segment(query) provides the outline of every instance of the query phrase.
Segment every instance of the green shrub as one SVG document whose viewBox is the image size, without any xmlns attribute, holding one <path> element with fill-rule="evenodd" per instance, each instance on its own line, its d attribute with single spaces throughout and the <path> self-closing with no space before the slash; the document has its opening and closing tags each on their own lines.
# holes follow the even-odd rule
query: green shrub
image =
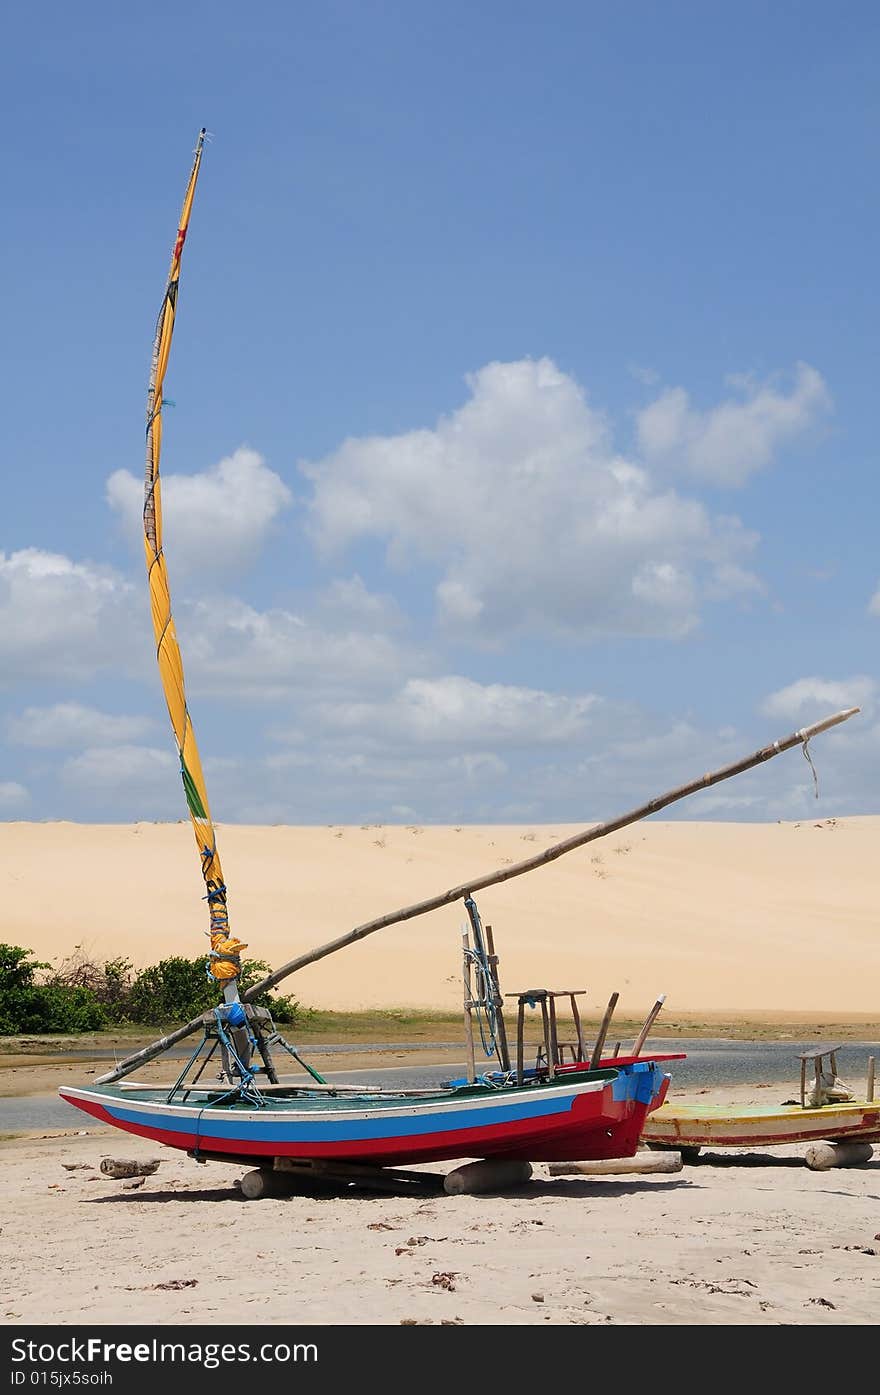
<svg viewBox="0 0 880 1395">
<path fill-rule="evenodd" d="M 154 1026 L 158 1026 L 173 1020 L 182 1022 L 212 1008 L 218 1001 L 218 988 L 207 980 L 203 960 L 188 960 L 175 955 L 141 971 L 131 985 L 126 1002 L 126 1015 L 131 1022 Z"/>
<path fill-rule="evenodd" d="M 0 944 L 0 1036 L 22 1033 L 66 1033 L 97 1030 L 107 1025 L 107 1018 L 101 1005 L 88 987 L 77 985 L 70 987 L 53 983 L 38 984 L 33 981 L 38 972 L 48 969 L 48 965 L 34 959 L 32 951 L 20 947 Z"/>
<path fill-rule="evenodd" d="M 50 985 L 64 989 L 87 988 L 103 1009 L 107 1022 L 117 1024 L 127 1021 L 127 1002 L 132 982 L 133 966 L 129 960 L 121 957 L 99 964 L 90 959 L 82 945 L 76 945 L 72 954 L 47 978 Z"/>
<path fill-rule="evenodd" d="M 51 966 L 35 959 L 31 950 L 0 944 L 0 1036 L 21 1033 L 76 1032 L 98 1030 L 112 1024 L 128 1023 L 153 1027 L 184 1022 L 221 1004 L 223 996 L 219 985 L 207 977 L 204 958 L 189 960 L 175 955 L 135 974 L 129 960 L 120 957 L 98 965 L 88 958 L 81 946 L 40 984 L 34 980 Z M 256 1002 L 270 1009 L 277 1024 L 291 1024 L 303 1015 L 300 1004 L 292 997 L 261 994 Z M 271 971 L 264 961 L 244 960 L 238 985 L 243 992 Z"/>
<path fill-rule="evenodd" d="M 219 1005 L 222 1001 L 222 990 L 219 984 L 207 977 L 204 958 L 189 960 L 176 955 L 140 972 L 130 987 L 126 1000 L 126 1016 L 129 1021 L 143 1025 L 160 1026 L 193 1018 Z M 291 1023 L 296 1020 L 299 1004 L 293 998 L 264 995 L 257 1000 L 259 1005 L 269 1007 L 278 1023 Z M 244 960 L 238 985 L 242 992 L 270 972 L 269 966 L 262 961 Z"/>
</svg>

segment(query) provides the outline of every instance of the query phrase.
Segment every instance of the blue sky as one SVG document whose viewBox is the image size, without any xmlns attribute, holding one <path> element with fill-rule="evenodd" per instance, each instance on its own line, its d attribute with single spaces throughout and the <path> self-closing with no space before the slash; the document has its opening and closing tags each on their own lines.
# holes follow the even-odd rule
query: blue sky
<svg viewBox="0 0 880 1395">
<path fill-rule="evenodd" d="M 821 799 L 797 750 L 680 808 L 680 817 L 780 819 L 880 811 L 878 472 L 876 467 L 878 14 L 876 5 L 668 3 L 259 3 L 249 6 L 38 4 L 7 16 L 2 66 L 5 464 L 0 529 L 0 817 L 102 821 L 183 817 L 185 811 L 152 649 L 138 522 L 148 355 L 192 148 L 201 124 L 211 132 L 186 251 L 165 418 L 166 548 L 191 703 L 215 815 L 221 822 L 576 822 L 606 816 L 847 704 L 864 709 L 846 728 L 815 743 Z"/>
</svg>

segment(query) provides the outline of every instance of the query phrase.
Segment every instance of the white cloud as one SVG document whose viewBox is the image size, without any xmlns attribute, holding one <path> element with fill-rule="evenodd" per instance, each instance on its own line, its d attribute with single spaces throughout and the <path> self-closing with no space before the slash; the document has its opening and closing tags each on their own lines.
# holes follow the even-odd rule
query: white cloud
<svg viewBox="0 0 880 1395">
<path fill-rule="evenodd" d="M 378 624 L 344 624 L 336 628 L 310 616 L 276 608 L 262 612 L 239 600 L 227 598 L 218 604 L 202 601 L 182 607 L 177 616 L 177 633 L 184 656 L 188 691 L 271 703 L 287 697 L 322 696 L 340 692 L 384 690 L 399 675 L 403 665 L 420 668 L 421 658 L 397 645 Z"/>
<path fill-rule="evenodd" d="M 348 578 L 337 578 L 318 596 L 318 603 L 321 611 L 332 618 L 337 627 L 342 622 L 388 627 L 393 627 L 402 623 L 403 617 L 397 602 L 390 595 L 371 592 L 357 573 Z"/>
<path fill-rule="evenodd" d="M 0 551 L 0 685 L 33 678 L 85 680 L 93 678 L 97 669 L 131 663 L 142 635 L 143 655 L 148 655 L 147 640 L 148 621 L 146 604 L 130 584 L 109 568 L 76 562 L 63 555 L 27 548 L 8 555 Z"/>
<path fill-rule="evenodd" d="M 271 701 L 297 692 L 331 692 L 344 687 L 368 692 L 399 679 L 404 665 L 412 673 L 425 663 L 418 653 L 397 643 L 385 630 L 401 628 L 403 618 L 390 598 L 372 595 L 357 576 L 332 586 L 318 598 L 314 614 L 299 615 L 281 608 L 262 611 L 232 597 L 175 604 L 175 617 L 189 692 L 209 690 L 214 697 L 245 697 Z M 8 555 L 0 552 L 0 688 L 35 679 L 59 682 L 89 682 L 102 672 L 157 683 L 146 579 L 136 586 L 108 568 L 74 562 L 68 557 L 31 548 Z M 151 731 L 145 719 L 135 716 L 110 716 L 76 703 L 61 702 L 51 707 L 30 710 L 10 724 L 12 740 L 30 746 L 119 744 L 137 740 Z"/>
<path fill-rule="evenodd" d="M 65 761 L 61 769 L 61 777 L 65 784 L 85 793 L 103 796 L 123 796 L 128 806 L 135 807 L 140 803 L 146 808 L 152 809 L 159 805 L 173 811 L 175 796 L 179 796 L 179 761 L 169 750 L 127 744 L 89 749 Z"/>
<path fill-rule="evenodd" d="M 451 675 L 429 679 L 411 679 L 390 699 L 326 704 L 321 713 L 325 727 L 350 733 L 382 735 L 399 743 L 412 743 L 422 746 L 442 745 L 471 746 L 490 742 L 495 746 L 539 746 L 575 740 L 584 735 L 597 699 L 594 695 L 571 697 L 517 686 L 497 684 L 482 685 L 465 677 Z"/>
<path fill-rule="evenodd" d="M 152 719 L 138 716 L 113 715 L 73 702 L 66 702 L 47 707 L 28 707 L 20 716 L 8 719 L 9 740 L 14 744 L 40 748 L 95 747 L 131 742 L 147 734 L 156 727 Z"/>
<path fill-rule="evenodd" d="M 439 614 L 450 626 L 495 638 L 507 631 L 539 628 L 584 637 L 606 634 L 681 635 L 697 624 L 700 589 L 708 580 L 725 592 L 754 588 L 755 580 L 742 565 L 757 540 L 735 518 L 712 518 L 700 502 L 654 486 L 647 472 L 613 453 L 605 417 L 590 406 L 578 384 L 547 359 L 489 364 L 469 378 L 470 401 L 434 428 L 392 437 L 349 439 L 323 461 L 301 465 L 314 486 L 311 509 L 313 533 L 323 550 L 340 549 L 362 537 L 385 539 L 389 563 L 397 568 L 424 561 L 441 573 L 435 588 Z"/>
<path fill-rule="evenodd" d="M 204 602 L 182 608 L 177 617 L 177 628 L 191 692 L 208 691 L 215 697 L 245 697 L 249 700 L 274 701 L 284 697 L 323 694 L 341 690 L 370 690 L 385 686 L 399 674 L 403 663 L 419 665 L 418 656 L 404 653 L 381 628 L 360 624 L 336 629 L 317 623 L 312 617 L 277 608 L 261 612 L 239 600 L 225 599 L 221 605 Z"/>
<path fill-rule="evenodd" d="M 676 466 L 685 472 L 721 486 L 741 486 L 751 474 L 770 463 L 781 446 L 812 428 L 831 405 L 831 396 L 819 372 L 807 364 L 797 363 L 792 391 L 787 394 L 766 383 L 760 384 L 744 378 L 738 382 L 744 393 L 742 400 L 730 399 L 704 412 L 692 407 L 688 393 L 681 387 L 669 388 L 637 415 L 637 432 L 641 450 L 647 462 Z"/>
<path fill-rule="evenodd" d="M 10 781 L 0 782 L 0 810 L 4 811 L 17 809 L 28 802 L 30 797 L 27 789 L 18 782 Z"/>
<path fill-rule="evenodd" d="M 876 615 L 880 615 L 880 588 L 879 586 L 869 603 L 869 613 Z"/>
<path fill-rule="evenodd" d="M 256 451 L 242 447 L 207 470 L 191 475 L 163 474 L 161 483 L 165 543 L 173 576 L 204 569 L 224 573 L 252 563 L 281 511 L 289 505 L 293 497 L 287 486 Z M 125 530 L 139 551 L 142 547 L 143 481 L 122 468 L 107 478 L 106 500 L 120 516 Z"/>
<path fill-rule="evenodd" d="M 761 704 L 761 711 L 769 716 L 795 720 L 804 720 L 805 724 L 846 708 L 858 706 L 867 714 L 873 711 L 877 690 L 877 682 L 870 677 L 858 676 L 842 680 L 830 680 L 814 676 L 802 678 L 769 695 Z"/>
<path fill-rule="evenodd" d="M 690 817 L 700 820 L 716 816 L 733 821 L 751 817 L 759 818 L 766 804 L 766 796 L 760 793 L 745 795 L 730 795 L 707 791 L 694 795 L 688 807 Z"/>
</svg>

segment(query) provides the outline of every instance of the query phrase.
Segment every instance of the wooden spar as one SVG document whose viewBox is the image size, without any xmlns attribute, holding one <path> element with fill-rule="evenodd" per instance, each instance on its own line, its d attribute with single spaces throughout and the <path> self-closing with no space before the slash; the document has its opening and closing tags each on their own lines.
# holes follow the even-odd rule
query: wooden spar
<svg viewBox="0 0 880 1395">
<path fill-rule="evenodd" d="M 638 1058 L 646 1040 L 651 1027 L 659 1014 L 665 1001 L 665 994 L 661 994 L 658 998 L 651 1009 L 645 1022 L 632 1048 L 632 1056 Z"/>
<path fill-rule="evenodd" d="M 468 881 L 437 896 L 376 918 L 333 940 L 286 963 L 244 993 L 241 998 L 248 1001 L 269 990 L 291 974 L 385 927 L 416 917 L 494 885 L 536 869 L 591 841 L 607 835 L 659 811 L 673 803 L 752 768 L 797 745 L 805 745 L 814 736 L 848 719 L 861 709 L 855 707 L 837 713 L 771 744 L 732 764 L 706 774 L 614 819 L 599 824 L 552 846 L 530 858 Z"/>
<path fill-rule="evenodd" d="M 705 774 L 613 819 L 596 825 L 550 847 L 530 858 L 468 881 L 434 897 L 374 919 L 286 963 L 242 994 L 242 1000 L 248 1002 L 271 989 L 291 974 L 383 928 L 422 915 L 481 890 L 536 869 L 586 844 L 649 816 L 691 795 L 750 769 L 797 745 L 805 745 L 815 736 L 847 720 L 861 710 L 857 706 L 836 713 L 770 744 L 734 763 Z M 199 1017 L 121 1062 L 111 1071 L 96 1079 L 95 1084 L 113 1083 L 203 1026 L 204 1017 Z"/>
<path fill-rule="evenodd" d="M 589 1064 L 590 1070 L 595 1069 L 601 1065 L 601 1058 L 611 1020 L 619 998 L 619 994 L 616 990 L 611 995 L 602 1020 Z"/>
</svg>

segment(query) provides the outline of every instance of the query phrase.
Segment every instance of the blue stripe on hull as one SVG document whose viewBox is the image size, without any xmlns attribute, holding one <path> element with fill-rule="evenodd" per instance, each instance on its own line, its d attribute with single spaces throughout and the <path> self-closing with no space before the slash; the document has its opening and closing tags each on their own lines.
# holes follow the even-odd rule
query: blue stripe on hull
<svg viewBox="0 0 880 1395">
<path fill-rule="evenodd" d="M 193 1133 L 231 1140 L 244 1137 L 262 1142 L 309 1143 L 358 1141 L 382 1138 L 416 1137 L 424 1134 L 447 1133 L 552 1117 L 569 1112 L 574 1100 L 567 1096 L 557 1100 L 541 1100 L 513 1105 L 450 1111 L 437 1111 L 419 1116 L 395 1116 L 389 1119 L 374 1117 L 361 1121 L 293 1120 L 236 1119 L 226 1111 L 206 1109 L 183 1116 L 148 1110 L 134 1110 L 117 1107 L 109 1098 L 100 1101 L 115 1120 L 176 1133 Z"/>
</svg>

